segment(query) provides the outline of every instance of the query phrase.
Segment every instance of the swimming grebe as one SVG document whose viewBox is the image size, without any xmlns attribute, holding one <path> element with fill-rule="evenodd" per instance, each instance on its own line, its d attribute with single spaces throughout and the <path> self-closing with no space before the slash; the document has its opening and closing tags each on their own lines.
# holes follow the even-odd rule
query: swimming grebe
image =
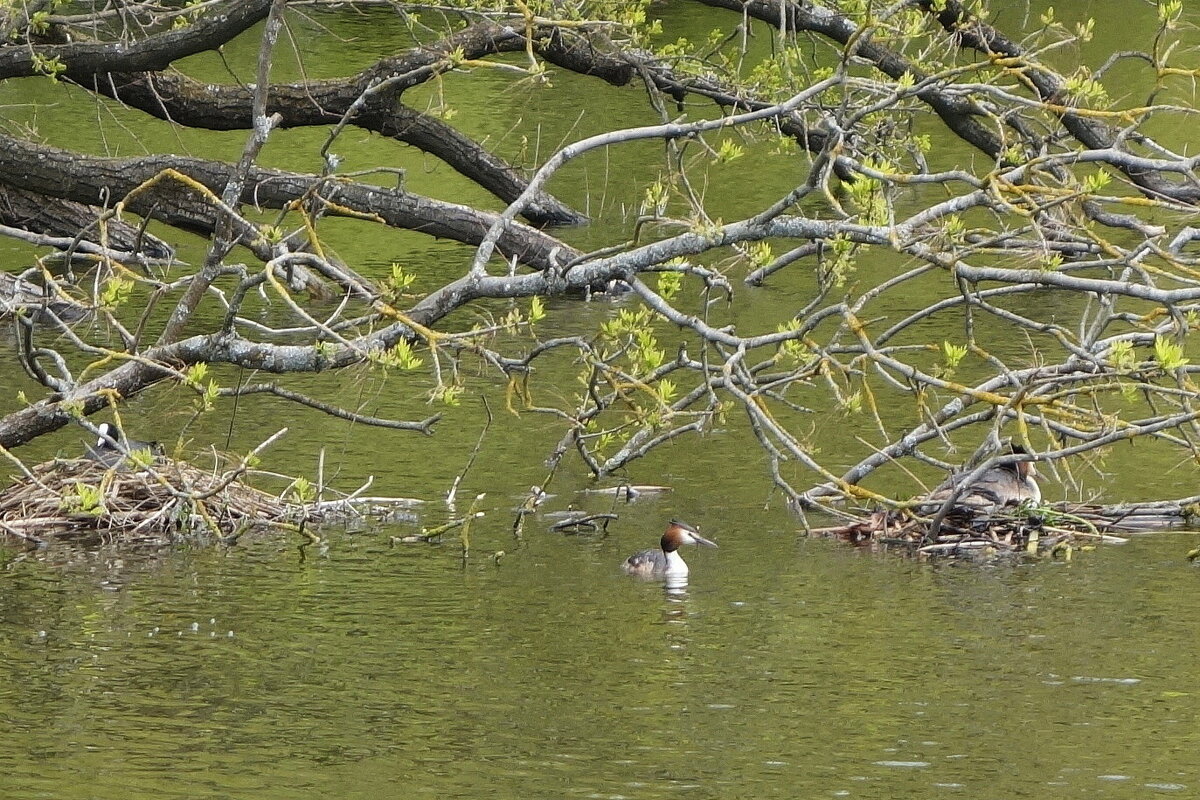
<svg viewBox="0 0 1200 800">
<path fill-rule="evenodd" d="M 650 549 L 639 552 L 629 557 L 623 564 L 624 571 L 629 574 L 645 577 L 685 577 L 689 571 L 687 565 L 677 551 L 679 547 L 685 544 L 696 544 L 717 547 L 716 543 L 701 536 L 696 528 L 673 518 L 669 523 L 660 541 L 660 549 Z"/>
<path fill-rule="evenodd" d="M 955 506 L 969 512 L 984 514 L 995 512 L 1006 506 L 1019 505 L 1027 500 L 1033 503 L 1040 503 L 1043 494 L 1035 480 L 1037 473 L 1033 462 L 1023 461 L 997 465 L 988 469 L 969 485 L 962 489 L 955 502 Z M 960 473 L 952 476 L 929 494 L 921 508 L 923 513 L 936 513 L 941 504 L 950 496 L 969 473 Z M 1017 445 L 1011 448 L 1013 454 L 1026 454 L 1025 450 Z"/>
</svg>

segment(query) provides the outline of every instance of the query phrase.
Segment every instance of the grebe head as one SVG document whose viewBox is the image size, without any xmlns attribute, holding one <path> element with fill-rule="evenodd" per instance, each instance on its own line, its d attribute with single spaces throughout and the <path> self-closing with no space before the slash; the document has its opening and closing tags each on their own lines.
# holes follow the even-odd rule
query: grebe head
<svg viewBox="0 0 1200 800">
<path fill-rule="evenodd" d="M 692 526 L 677 519 L 671 519 L 660 541 L 660 546 L 664 553 L 670 553 L 675 551 L 684 544 L 693 544 L 714 547 L 719 547 L 716 543 L 702 536 L 698 530 Z"/>
<path fill-rule="evenodd" d="M 98 427 L 99 436 L 96 443 L 95 447 L 102 449 L 117 449 L 118 433 L 116 427 L 109 423 L 103 422 Z"/>
<path fill-rule="evenodd" d="M 86 447 L 85 457 L 109 467 L 118 466 L 123 462 L 127 453 L 147 449 L 153 457 L 164 455 L 164 448 L 157 442 L 151 442 L 128 438 L 113 424 L 105 422 L 96 427 L 99 434 L 95 445 Z"/>
<path fill-rule="evenodd" d="M 1040 501 L 1040 489 L 1034 480 L 1038 475 L 1034 461 L 1020 461 L 1004 465 L 1004 468 L 1014 473 L 1027 492 L 1035 502 Z M 1011 445 L 1009 449 L 1013 455 L 1028 455 L 1029 451 L 1020 445 Z"/>
<path fill-rule="evenodd" d="M 1035 479 L 1038 473 L 1033 461 L 1017 461 L 998 465 L 986 471 L 967 491 L 977 495 L 982 499 L 988 499 L 994 506 L 1019 505 L 1027 500 L 1036 504 L 1041 502 L 1042 493 Z M 1020 445 L 1013 444 L 1006 449 L 1010 455 L 1030 455 L 1029 451 Z"/>
<path fill-rule="evenodd" d="M 1038 474 L 1034 462 L 1018 462 L 1007 466 L 1015 472 L 1020 479 L 1027 480 L 1037 477 Z"/>
</svg>

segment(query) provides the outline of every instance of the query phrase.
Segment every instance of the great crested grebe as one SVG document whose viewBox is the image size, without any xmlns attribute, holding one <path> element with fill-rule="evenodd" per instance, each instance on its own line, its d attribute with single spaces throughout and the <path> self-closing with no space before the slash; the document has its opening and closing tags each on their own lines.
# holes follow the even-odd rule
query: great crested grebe
<svg viewBox="0 0 1200 800">
<path fill-rule="evenodd" d="M 623 564 L 623 569 L 627 574 L 645 577 L 685 577 L 689 571 L 688 566 L 677 551 L 679 547 L 685 544 L 696 544 L 717 547 L 716 543 L 701 536 L 697 529 L 676 519 L 671 519 L 660 541 L 660 549 L 650 549 L 639 552 L 629 557 Z"/>
<path fill-rule="evenodd" d="M 86 449 L 85 457 L 108 467 L 120 465 L 124 461 L 126 454 L 139 450 L 148 450 L 153 455 L 162 455 L 162 446 L 158 443 L 133 439 L 123 436 L 115 426 L 106 422 L 98 426 L 99 436 L 95 445 L 89 445 Z"/>
<path fill-rule="evenodd" d="M 1023 502 L 1041 503 L 1042 495 L 1040 488 L 1035 480 L 1037 473 L 1033 463 L 1027 460 L 996 465 L 986 470 L 978 478 L 962 489 L 955 501 L 955 507 L 971 512 L 985 514 L 995 512 L 1006 506 L 1019 505 Z M 934 513 L 968 476 L 969 472 L 952 475 L 925 498 L 921 510 L 926 513 Z M 1026 454 L 1025 450 L 1017 445 L 1011 448 L 1012 454 Z"/>
</svg>

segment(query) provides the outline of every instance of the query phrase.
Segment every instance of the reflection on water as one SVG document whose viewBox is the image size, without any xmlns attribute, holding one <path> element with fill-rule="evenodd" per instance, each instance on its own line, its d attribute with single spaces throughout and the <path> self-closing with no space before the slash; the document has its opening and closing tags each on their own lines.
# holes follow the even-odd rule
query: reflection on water
<svg viewBox="0 0 1200 800">
<path fill-rule="evenodd" d="M 1137 540 L 1121 550 L 1098 550 L 1070 564 L 927 565 L 795 537 L 784 518 L 754 515 L 716 551 L 698 551 L 687 583 L 635 581 L 620 573 L 620 557 L 658 525 L 660 508 L 628 509 L 606 535 L 561 537 L 536 517 L 516 545 L 502 513 L 472 532 L 473 550 L 507 549 L 506 559 L 462 559 L 456 545 L 388 548 L 388 532 L 331 535 L 326 555 L 299 560 L 292 542 L 258 541 L 233 549 L 115 557 L 96 554 L 8 561 L 0 591 L 0 651 L 7 680 L 0 689 L 0 752 L 5 753 L 5 797 L 84 796 L 294 797 L 315 795 L 669 797 L 684 793 L 709 797 L 891 797 L 959 793 L 969 796 L 1141 797 L 1148 791 L 1187 794 L 1200 785 L 1189 753 L 1197 743 L 1197 701 L 1188 664 L 1196 663 L 1194 572 L 1181 560 L 1179 535 Z"/>
<path fill-rule="evenodd" d="M 666 595 L 669 600 L 679 603 L 686 602 L 688 582 L 688 574 L 682 575 L 671 575 L 666 577 L 663 582 Z"/>
</svg>

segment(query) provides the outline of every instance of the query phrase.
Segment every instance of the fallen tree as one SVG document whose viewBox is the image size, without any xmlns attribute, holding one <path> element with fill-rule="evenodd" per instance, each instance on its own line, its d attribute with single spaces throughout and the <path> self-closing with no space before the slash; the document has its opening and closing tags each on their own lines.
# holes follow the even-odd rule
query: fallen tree
<svg viewBox="0 0 1200 800">
<path fill-rule="evenodd" d="M 595 476 L 607 476 L 682 436 L 708 431 L 738 408 L 768 458 L 768 477 L 798 511 L 850 501 L 898 505 L 871 485 L 873 477 L 911 459 L 948 470 L 963 446 L 998 460 L 1002 438 L 1015 440 L 1069 485 L 1114 443 L 1143 439 L 1196 458 L 1200 426 L 1187 341 L 1200 313 L 1196 242 L 1197 164 L 1163 121 L 1191 118 L 1194 106 L 1156 100 L 1171 82 L 1194 74 L 1171 63 L 1182 10 L 1177 2 L 1158 5 L 1156 34 L 1143 51 L 1121 51 L 1094 68 L 1062 74 L 1048 60 L 1093 34 L 1092 23 L 1064 27 L 1050 16 L 1005 33 L 972 7 L 949 1 L 870 7 L 768 0 L 693 0 L 727 26 L 707 41 L 663 44 L 647 3 L 467 3 L 459 10 L 311 4 L 332 25 L 340 14 L 373 13 L 408 44 L 353 74 L 320 80 L 272 81 L 272 55 L 291 8 L 281 1 L 218 0 L 190 10 L 137 5 L 118 21 L 103 9 L 7 18 L 11 44 L 0 48 L 0 78 L 67 81 L 173 125 L 248 132 L 238 164 L 159 153 L 112 158 L 67 151 L 9 132 L 0 143 L 0 179 L 7 191 L 90 209 L 94 223 L 27 224 L 22 233 L 68 237 L 22 276 L 44 288 L 41 308 L 25 293 L 17 319 L 20 362 L 46 393 L 0 419 L 0 447 L 11 448 L 168 381 L 205 401 L 267 393 L 368 424 L 430 433 L 434 420 L 383 420 L 335 400 L 316 399 L 285 378 L 364 365 L 403 372 L 431 369 L 439 401 L 471 391 L 456 364 L 469 360 L 506 377 L 511 407 L 554 416 L 563 430 L 551 464 L 574 452 Z M 552 93 L 551 70 L 567 71 L 605 87 L 639 85 L 658 123 L 612 120 L 604 132 L 566 144 L 525 174 L 431 111 L 406 105 L 403 94 L 445 75 L 497 70 Z M 661 142 L 664 167 L 620 237 L 589 253 L 571 244 L 571 232 L 537 227 L 585 219 L 546 189 L 561 168 L 593 151 Z M 327 252 L 322 223 L 333 216 L 464 244 L 462 272 L 413 298 L 411 272 L 369 277 Z M 439 201 L 407 191 L 385 164 L 388 188 L 339 171 L 338 141 L 352 127 L 421 147 L 508 204 L 502 212 Z M 696 186 L 707 166 L 744 159 L 748 148 L 797 172 L 792 185 L 731 222 L 712 215 Z M 541 298 L 629 289 L 638 301 L 590 335 L 555 335 Z M 221 86 L 189 76 L 180 58 L 259 34 L 255 80 Z M 275 129 L 325 127 L 320 174 L 259 167 L 258 154 Z M 133 214 L 210 238 L 206 262 L 169 279 L 170 243 L 139 235 Z M 559 354 L 576 362 L 583 392 L 551 405 L 530 369 Z M 808 430 L 812 409 L 849 420 L 837 459 L 824 455 Z M 446 322 L 481 301 L 523 300 L 506 318 L 464 329 Z M 278 376 L 282 380 L 222 386 L 206 379 L 204 366 L 225 363 Z M 1110 99 L 1103 78 L 1115 65 L 1142 73 L 1145 98 Z M 784 316 L 756 314 L 746 287 L 767 285 L 797 298 Z M 49 300 L 86 305 L 104 324 L 85 336 L 54 316 Z M 273 328 L 245 313 L 260 291 L 288 310 L 289 323 Z M 300 291 L 342 297 L 335 313 L 315 314 Z M 171 312 L 164 317 L 125 302 L 134 287 Z M 221 307 L 221 325 L 195 331 L 201 303 Z M 99 277 L 82 283 L 54 267 L 64 260 Z M 662 337 L 675 328 L 684 332 L 673 356 Z M 1001 345 L 1026 341 L 1021 357 Z"/>
</svg>

